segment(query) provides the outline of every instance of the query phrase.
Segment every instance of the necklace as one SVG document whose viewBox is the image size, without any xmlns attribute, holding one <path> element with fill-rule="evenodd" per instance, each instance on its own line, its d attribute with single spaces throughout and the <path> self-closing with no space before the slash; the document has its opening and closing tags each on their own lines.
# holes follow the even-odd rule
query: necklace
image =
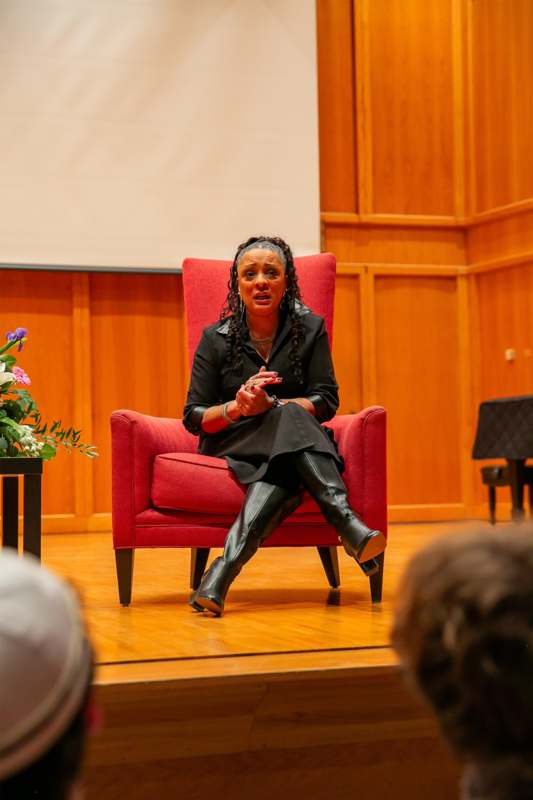
<svg viewBox="0 0 533 800">
<path fill-rule="evenodd" d="M 255 350 L 267 364 L 272 347 L 274 336 L 270 337 L 260 338 L 254 338 L 250 333 L 250 340 Z"/>
<path fill-rule="evenodd" d="M 262 338 L 258 338 L 254 337 L 250 334 L 250 340 L 256 344 L 260 344 L 269 343 L 273 342 L 274 338 L 274 336 Z"/>
</svg>

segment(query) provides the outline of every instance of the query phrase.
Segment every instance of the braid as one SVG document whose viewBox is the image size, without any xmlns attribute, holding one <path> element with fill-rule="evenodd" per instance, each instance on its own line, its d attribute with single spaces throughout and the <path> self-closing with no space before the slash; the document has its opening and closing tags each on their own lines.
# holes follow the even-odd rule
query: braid
<svg viewBox="0 0 533 800">
<path fill-rule="evenodd" d="M 291 322 L 291 343 L 289 351 L 289 358 L 297 380 L 303 383 L 303 374 L 300 355 L 300 345 L 304 335 L 304 329 L 300 318 L 296 311 L 296 302 L 302 302 L 292 252 L 288 244 L 279 237 L 258 236 L 250 238 L 239 246 L 232 264 L 228 284 L 228 293 L 221 314 L 222 319 L 229 318 L 225 372 L 232 370 L 239 372 L 243 369 L 243 351 L 242 328 L 241 324 L 243 308 L 238 292 L 237 267 L 241 251 L 253 243 L 269 242 L 277 246 L 283 252 L 286 263 L 286 268 L 285 272 L 287 284 L 285 295 L 282 301 L 282 307 L 286 308 Z"/>
<path fill-rule="evenodd" d="M 241 324 L 242 313 L 240 297 L 239 298 L 237 279 L 237 264 L 239 253 L 244 245 L 240 245 L 231 267 L 228 283 L 228 293 L 223 307 L 221 313 L 221 319 L 229 318 L 229 328 L 227 340 L 226 361 L 223 371 L 225 373 L 231 370 L 241 372 L 243 367 L 243 346 Z"/>
</svg>

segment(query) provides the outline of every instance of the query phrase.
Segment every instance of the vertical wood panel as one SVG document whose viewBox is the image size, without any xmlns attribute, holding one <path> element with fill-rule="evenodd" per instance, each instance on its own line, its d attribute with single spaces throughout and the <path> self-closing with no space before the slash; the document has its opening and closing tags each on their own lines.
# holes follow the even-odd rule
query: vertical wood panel
<svg viewBox="0 0 533 800">
<path fill-rule="evenodd" d="M 321 210 L 357 212 L 356 189 L 356 168 L 354 62 L 353 33 L 353 0 L 317 0 L 317 58 L 319 93 L 320 182 Z"/>
<path fill-rule="evenodd" d="M 461 487 L 461 492 L 464 503 L 469 508 L 475 504 L 475 493 L 471 460 L 472 445 L 474 440 L 475 434 L 476 415 L 474 405 L 474 391 L 476 384 L 476 379 L 474 363 L 477 359 L 479 342 L 473 322 L 477 296 L 474 289 L 476 279 L 466 276 L 458 276 L 457 283 L 458 323 L 459 373 L 459 399 L 460 405 L 459 428 Z"/>
<path fill-rule="evenodd" d="M 456 280 L 452 278 L 401 278 L 375 277 L 377 377 L 377 400 L 388 408 L 389 503 L 394 504 L 427 504 L 460 502 L 461 497 L 459 432 L 460 426 Z"/>
<path fill-rule="evenodd" d="M 1 274 L 0 337 L 3 342 L 6 331 L 20 326 L 28 329 L 29 339 L 21 352 L 17 354 L 17 363 L 26 370 L 32 381 L 30 390 L 45 420 L 61 419 L 64 423 L 81 426 L 75 415 L 73 399 L 74 348 L 72 330 L 72 274 L 59 272 L 3 270 Z M 64 451 L 59 451 L 58 457 L 44 465 L 43 496 L 43 514 L 74 514 L 74 472 L 76 455 L 69 455 Z"/>
<path fill-rule="evenodd" d="M 362 363 L 361 320 L 360 311 L 360 279 L 356 277 L 345 277 L 337 276 L 335 298 L 333 347 L 333 353 L 336 375 L 340 390 L 340 413 L 353 413 L 358 411 L 363 407 L 361 375 Z"/>
<path fill-rule="evenodd" d="M 355 7 L 356 95 L 358 177 L 358 201 L 360 213 L 368 215 L 374 211 L 373 189 L 373 129 L 370 72 L 371 65 L 370 54 L 369 9 L 367 0 L 355 1 Z"/>
<path fill-rule="evenodd" d="M 124 275 L 113 273 L 90 275 L 90 284 L 94 436 L 102 456 L 95 465 L 94 488 L 94 507 L 96 512 L 107 512 L 111 509 L 109 416 L 113 410 L 126 407 L 157 416 L 180 417 L 184 402 L 185 388 L 184 384 L 183 311 L 181 280 L 177 275 Z"/>
<path fill-rule="evenodd" d="M 474 413 L 477 420 L 478 403 L 491 398 L 533 393 L 533 387 L 533 271 L 533 263 L 526 266 L 479 274 L 471 277 L 474 282 L 474 294 L 470 304 L 473 331 L 478 338 L 476 374 Z M 480 468 L 487 463 L 496 463 L 493 459 L 487 462 L 477 461 L 472 463 L 474 479 L 474 511 L 487 502 L 487 489 L 481 485 Z M 502 511 L 501 503 L 510 503 L 509 490 L 503 489 L 498 492 L 498 519 L 504 518 L 509 509 Z M 506 348 L 513 348 L 516 353 L 515 361 L 506 361 L 504 355 Z"/>
<path fill-rule="evenodd" d="M 531 142 L 533 138 L 533 4 L 528 0 L 469 0 L 472 4 L 473 55 L 474 136 L 476 156 L 476 212 L 482 212 L 533 196 L 533 160 L 531 156 Z"/>
<path fill-rule="evenodd" d="M 467 33 L 468 18 L 463 0 L 451 0 L 452 70 L 453 167 L 454 213 L 459 218 L 464 218 L 467 209 L 466 164 L 466 157 L 468 133 L 466 99 L 465 91 L 467 90 L 467 53 L 468 37 Z"/>
<path fill-rule="evenodd" d="M 452 38 L 451 0 L 359 0 L 368 8 L 370 65 L 369 71 L 372 127 L 373 210 L 378 213 L 453 215 L 455 211 L 453 178 L 454 172 Z"/>
<path fill-rule="evenodd" d="M 92 386 L 91 373 L 91 350 L 89 292 L 89 275 L 85 273 L 74 273 L 72 277 L 73 298 L 72 311 L 74 353 L 73 370 L 73 395 L 76 417 L 76 427 L 83 429 L 83 442 L 93 442 L 93 424 L 92 413 L 93 393 L 87 389 Z M 75 511 L 78 516 L 90 516 L 93 512 L 93 480 L 95 463 L 86 458 L 79 457 L 74 461 L 75 491 Z"/>
<path fill-rule="evenodd" d="M 476 276 L 479 301 L 480 350 L 480 401 L 494 397 L 533 393 L 533 263 L 527 266 L 496 271 Z M 505 361 L 504 353 L 507 348 L 513 348 L 516 352 L 516 359 L 512 361 Z"/>
<path fill-rule="evenodd" d="M 366 269 L 362 276 L 361 289 L 362 348 L 363 356 L 362 374 L 363 380 L 362 388 L 363 392 L 363 406 L 378 404 L 377 381 L 377 361 L 376 338 L 375 279 L 373 274 Z"/>
</svg>

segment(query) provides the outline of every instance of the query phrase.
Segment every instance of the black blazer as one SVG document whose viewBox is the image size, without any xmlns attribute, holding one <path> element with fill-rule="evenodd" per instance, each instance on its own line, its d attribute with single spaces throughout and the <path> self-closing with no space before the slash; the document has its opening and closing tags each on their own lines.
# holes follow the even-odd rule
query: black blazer
<svg viewBox="0 0 533 800">
<path fill-rule="evenodd" d="M 281 319 L 267 366 L 269 370 L 276 371 L 284 381 L 280 384 L 265 387 L 266 391 L 284 398 L 306 397 L 315 405 L 317 422 L 325 422 L 334 416 L 339 405 L 338 390 L 324 320 L 305 306 L 297 304 L 297 313 L 301 316 L 304 332 L 303 340 L 300 345 L 300 354 L 304 379 L 302 384 L 296 380 L 293 367 L 289 359 L 291 340 L 290 318 L 286 315 Z M 205 328 L 195 354 L 188 393 L 183 415 L 184 426 L 192 433 L 200 435 L 201 439 L 210 436 L 201 430 L 202 415 L 208 407 L 232 400 L 243 383 L 266 363 L 253 347 L 250 341 L 247 326 L 243 325 L 243 368 L 239 373 L 226 370 L 226 350 L 229 322 L 227 318 Z M 250 418 L 244 417 L 230 427 L 234 430 L 238 425 L 245 424 Z"/>
</svg>

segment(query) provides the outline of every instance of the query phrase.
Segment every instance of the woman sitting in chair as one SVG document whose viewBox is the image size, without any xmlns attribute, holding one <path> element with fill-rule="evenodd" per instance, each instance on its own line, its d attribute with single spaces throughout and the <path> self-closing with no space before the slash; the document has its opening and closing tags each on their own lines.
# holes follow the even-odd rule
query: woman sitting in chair
<svg viewBox="0 0 533 800">
<path fill-rule="evenodd" d="M 340 475 L 343 465 L 330 431 L 319 424 L 333 418 L 340 402 L 324 320 L 302 303 L 291 249 L 278 237 L 252 237 L 239 246 L 230 271 L 228 295 L 221 320 L 205 328 L 194 358 L 190 385 L 184 413 L 184 425 L 191 433 L 200 435 L 199 453 L 225 458 L 238 481 L 248 487 L 241 511 L 226 537 L 223 555 L 214 560 L 189 602 L 194 609 L 221 615 L 229 586 L 260 545 L 301 502 L 302 487 L 315 499 L 328 523 L 334 527 L 347 553 L 356 560 L 367 577 L 379 569 L 374 558 L 385 550 L 386 539 L 380 531 L 370 530 L 348 505 L 346 488 Z"/>
</svg>

